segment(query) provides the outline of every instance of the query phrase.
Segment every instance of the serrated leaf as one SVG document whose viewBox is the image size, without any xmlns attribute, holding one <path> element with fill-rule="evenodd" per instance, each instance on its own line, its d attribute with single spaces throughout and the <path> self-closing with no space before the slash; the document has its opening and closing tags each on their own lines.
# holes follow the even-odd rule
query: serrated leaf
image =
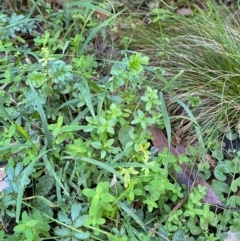
<svg viewBox="0 0 240 241">
<path fill-rule="evenodd" d="M 179 231 L 175 232 L 172 238 L 172 241 L 180 241 L 184 240 L 184 238 L 185 234 L 183 230 L 177 230 Z"/>
<path fill-rule="evenodd" d="M 91 233 L 80 233 L 74 232 L 73 236 L 76 238 L 81 240 L 85 240 L 89 238 L 90 234 Z"/>
<path fill-rule="evenodd" d="M 80 214 L 80 212 L 82 208 L 81 204 L 75 203 L 74 203 L 71 208 L 71 218 L 73 222 L 75 221 Z"/>
<path fill-rule="evenodd" d="M 158 230 L 158 234 L 159 233 L 162 235 L 159 237 L 159 241 L 163 241 L 167 240 L 168 236 L 167 230 L 162 226 L 160 226 Z"/>
<path fill-rule="evenodd" d="M 67 214 L 66 214 L 62 212 L 58 212 L 58 218 L 60 222 L 62 222 L 66 224 L 71 224 L 72 223 L 70 219 L 68 218 Z"/>
<path fill-rule="evenodd" d="M 71 234 L 71 230 L 67 228 L 63 227 L 62 228 L 58 228 L 54 229 L 54 233 L 59 236 L 61 237 L 64 236 L 70 236 Z"/>
<path fill-rule="evenodd" d="M 54 185 L 55 181 L 53 177 L 49 175 L 45 175 L 39 178 L 37 183 L 36 186 L 36 193 L 35 193 L 36 195 L 45 196 L 50 192 Z"/>
<path fill-rule="evenodd" d="M 54 208 L 59 207 L 59 206 L 55 204 L 46 198 L 42 196 L 41 196 L 36 197 L 45 204 L 50 207 Z"/>
<path fill-rule="evenodd" d="M 74 221 L 74 224 L 73 224 L 75 228 L 78 228 L 82 226 L 86 220 L 87 220 L 91 217 L 88 215 L 84 215 L 79 217 Z"/>
<path fill-rule="evenodd" d="M 20 174 L 23 169 L 23 166 L 21 162 L 18 162 L 15 168 L 14 174 L 16 178 L 19 174 Z"/>
</svg>

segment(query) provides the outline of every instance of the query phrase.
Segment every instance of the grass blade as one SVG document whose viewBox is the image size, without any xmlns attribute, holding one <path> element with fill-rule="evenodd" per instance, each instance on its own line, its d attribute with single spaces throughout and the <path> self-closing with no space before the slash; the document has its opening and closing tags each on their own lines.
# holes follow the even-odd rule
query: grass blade
<svg viewBox="0 0 240 241">
<path fill-rule="evenodd" d="M 46 168 L 49 172 L 49 174 L 53 176 L 56 181 L 61 187 L 64 190 L 65 194 L 69 196 L 69 194 L 65 187 L 63 185 L 60 179 L 49 161 L 46 155 L 44 155 L 43 158 L 43 160 L 46 166 Z"/>
<path fill-rule="evenodd" d="M 79 52 L 79 55 L 82 55 L 84 52 L 84 50 L 88 43 L 94 38 L 98 31 L 99 31 L 104 27 L 108 26 L 110 22 L 116 18 L 123 12 L 126 10 L 124 8 L 123 10 L 118 13 L 119 14 L 114 15 L 108 19 L 103 22 L 93 29 L 93 30 L 89 35 L 83 44 Z"/>
<path fill-rule="evenodd" d="M 124 203 L 120 202 L 118 202 L 118 206 L 126 213 L 126 215 L 131 217 L 135 222 L 139 224 L 144 231 L 146 231 L 145 225 L 144 224 L 140 219 L 132 210 L 133 209 L 128 208 Z"/>
<path fill-rule="evenodd" d="M 161 106 L 161 110 L 163 115 L 163 119 L 167 134 L 168 143 L 168 147 L 170 150 L 171 142 L 171 126 L 169 117 L 166 107 L 163 94 L 164 93 L 160 92 L 160 98 Z"/>
<path fill-rule="evenodd" d="M 92 116 L 92 117 L 96 118 L 94 110 L 92 101 L 91 96 L 92 96 L 90 92 L 89 86 L 87 81 L 83 78 L 83 84 L 79 84 L 81 85 L 80 91 L 83 98 L 85 102 L 85 103 L 89 110 Z"/>
<path fill-rule="evenodd" d="M 49 148 L 52 148 L 52 140 L 51 135 L 48 129 L 48 125 L 46 116 L 42 105 L 37 92 L 32 85 L 30 81 L 30 87 L 33 93 L 35 105 L 36 105 L 38 113 L 39 113 L 41 119 L 44 132 L 45 136 L 46 136 L 46 140 Z"/>
<path fill-rule="evenodd" d="M 201 150 L 202 154 L 202 158 L 205 159 L 205 147 L 201 132 L 200 126 L 196 124 L 197 122 L 194 116 L 191 111 L 188 107 L 183 101 L 173 98 L 170 99 L 176 102 L 183 107 L 186 112 L 190 118 L 192 122 L 194 125 L 195 130 L 198 140 Z"/>
<path fill-rule="evenodd" d="M 44 146 L 41 151 L 39 155 L 23 170 L 22 174 L 22 178 L 19 186 L 17 198 L 16 211 L 16 221 L 18 224 L 20 218 L 21 210 L 23 195 L 25 189 L 25 185 L 24 182 L 28 177 L 31 174 L 36 162 L 44 155 L 52 150 L 52 149 L 46 151 L 45 148 L 46 150 L 45 146 Z"/>
<path fill-rule="evenodd" d="M 121 176 L 115 169 L 108 165 L 104 163 L 97 160 L 85 157 L 80 157 L 82 158 L 77 158 L 76 160 L 87 162 L 94 165 L 98 166 L 117 176 L 122 182 L 124 182 L 124 178 L 123 180 L 122 174 Z M 69 157 L 71 156 L 67 157 L 63 157 L 62 159 L 73 159 L 73 157 Z"/>
</svg>

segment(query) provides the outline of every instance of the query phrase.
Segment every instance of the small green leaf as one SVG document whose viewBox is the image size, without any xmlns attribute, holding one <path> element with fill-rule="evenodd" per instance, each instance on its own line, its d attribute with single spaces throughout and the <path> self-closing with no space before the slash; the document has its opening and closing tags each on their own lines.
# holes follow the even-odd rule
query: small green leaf
<svg viewBox="0 0 240 241">
<path fill-rule="evenodd" d="M 105 223 L 106 221 L 106 220 L 102 218 L 98 218 L 96 221 L 98 225 L 101 225 Z"/>
<path fill-rule="evenodd" d="M 92 207 L 96 208 L 99 204 L 100 198 L 98 195 L 95 195 L 92 200 L 92 202 L 91 207 Z"/>
<path fill-rule="evenodd" d="M 240 185 L 240 177 L 238 177 L 238 178 L 233 181 L 232 181 L 231 185 L 231 189 L 233 192 L 237 192 L 238 188 Z"/>
<path fill-rule="evenodd" d="M 34 240 L 33 237 L 34 235 L 32 229 L 25 229 L 24 233 L 28 241 L 29 240 Z"/>
<path fill-rule="evenodd" d="M 102 193 L 101 196 L 101 200 L 104 202 L 113 202 L 115 200 L 114 196 L 110 195 L 112 194 L 106 193 Z"/>
<path fill-rule="evenodd" d="M 37 220 L 31 220 L 27 222 L 26 226 L 32 228 L 36 226 L 38 223 L 39 225 L 39 221 Z"/>
<path fill-rule="evenodd" d="M 14 227 L 14 232 L 21 233 L 26 229 L 26 225 L 24 224 L 20 224 Z"/>
<path fill-rule="evenodd" d="M 57 123 L 58 127 L 61 127 L 63 123 L 63 116 L 61 114 L 58 118 Z"/>
<path fill-rule="evenodd" d="M 82 192 L 85 196 L 90 197 L 94 197 L 96 195 L 96 191 L 92 189 L 86 188 L 85 189 L 84 188 Z"/>
<path fill-rule="evenodd" d="M 217 165 L 214 170 L 214 176 L 220 181 L 225 181 L 226 179 L 226 177 L 225 172 L 227 171 L 225 165 L 222 163 L 221 163 Z"/>
</svg>

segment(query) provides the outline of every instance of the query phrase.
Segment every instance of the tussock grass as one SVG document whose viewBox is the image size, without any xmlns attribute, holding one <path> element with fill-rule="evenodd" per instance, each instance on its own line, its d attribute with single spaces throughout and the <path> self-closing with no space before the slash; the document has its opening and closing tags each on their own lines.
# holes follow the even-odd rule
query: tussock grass
<svg viewBox="0 0 240 241">
<path fill-rule="evenodd" d="M 172 77 L 182 70 L 185 71 L 174 84 L 173 89 L 170 95 L 187 103 L 190 97 L 199 96 L 202 102 L 196 107 L 192 107 L 191 110 L 202 129 L 206 138 L 218 129 L 223 129 L 227 130 L 237 128 L 239 119 L 240 109 L 240 37 L 239 24 L 238 20 L 230 10 L 224 6 L 217 8 L 208 2 L 208 10 L 199 10 L 199 14 L 195 17 L 189 18 L 173 15 L 171 21 L 176 23 L 168 27 L 163 23 L 162 28 L 164 28 L 162 39 L 170 40 L 157 45 L 160 51 L 164 52 L 165 57 L 161 61 L 161 67 L 165 68 L 168 75 Z M 183 139 L 189 143 L 196 141 L 193 137 L 194 133 L 193 125 L 186 120 L 180 122 L 177 120 L 173 122 L 173 130 L 178 138 Z M 177 106 L 174 102 L 169 101 L 168 105 L 172 115 L 187 115 L 181 106 Z"/>
</svg>

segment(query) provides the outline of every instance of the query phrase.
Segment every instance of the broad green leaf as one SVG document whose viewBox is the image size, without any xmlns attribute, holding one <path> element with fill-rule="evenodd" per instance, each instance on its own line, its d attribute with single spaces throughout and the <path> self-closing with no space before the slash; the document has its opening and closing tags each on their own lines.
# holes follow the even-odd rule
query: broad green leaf
<svg viewBox="0 0 240 241">
<path fill-rule="evenodd" d="M 233 192 L 237 192 L 238 188 L 240 185 L 240 177 L 238 177 L 238 178 L 233 181 L 232 181 L 231 185 L 231 189 Z"/>
<path fill-rule="evenodd" d="M 214 170 L 214 176 L 220 181 L 225 181 L 227 177 L 226 176 L 225 174 L 227 170 L 226 169 L 225 165 L 222 163 L 221 163 L 217 165 Z"/>
<path fill-rule="evenodd" d="M 217 196 L 222 203 L 224 203 L 226 199 L 224 195 L 228 194 L 230 190 L 230 189 L 229 185 L 225 182 L 217 180 L 213 180 L 211 186 Z"/>
<path fill-rule="evenodd" d="M 127 143 L 131 141 L 131 136 L 130 138 L 129 134 L 132 130 L 133 133 L 134 127 L 126 124 L 127 125 L 123 125 L 120 129 L 118 133 L 118 137 L 120 141 L 122 146 L 125 147 Z"/>
</svg>

